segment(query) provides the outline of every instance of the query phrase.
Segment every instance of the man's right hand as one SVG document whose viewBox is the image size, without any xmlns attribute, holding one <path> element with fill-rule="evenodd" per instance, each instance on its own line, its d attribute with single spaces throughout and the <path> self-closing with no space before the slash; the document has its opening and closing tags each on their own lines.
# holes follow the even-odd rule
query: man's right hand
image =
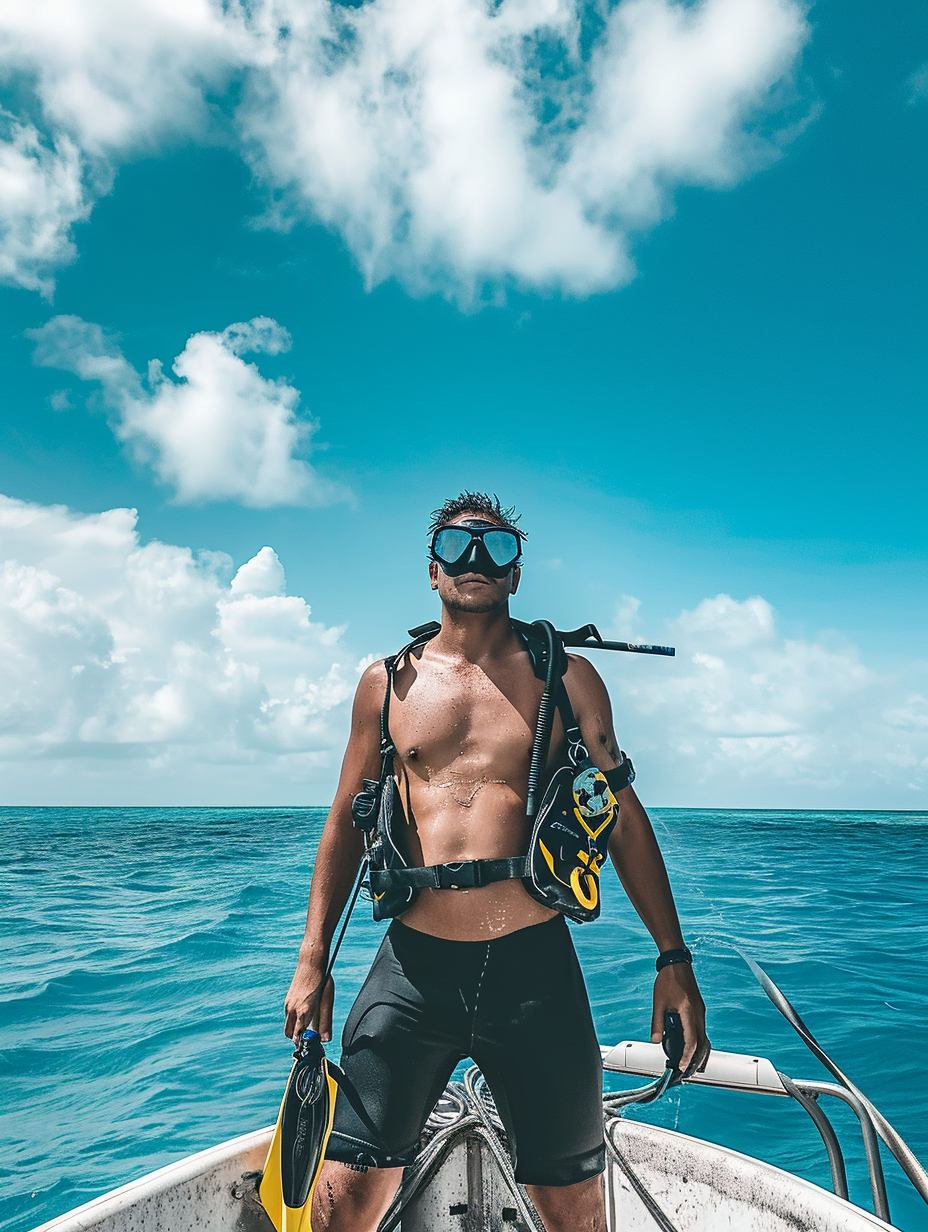
<svg viewBox="0 0 928 1232">
<path fill-rule="evenodd" d="M 330 976 L 323 990 L 322 983 L 323 973 L 301 962 L 297 967 L 285 1000 L 285 1035 L 296 1042 L 305 1030 L 315 1027 L 324 1042 L 331 1040 L 334 993 L 334 982 Z"/>
</svg>

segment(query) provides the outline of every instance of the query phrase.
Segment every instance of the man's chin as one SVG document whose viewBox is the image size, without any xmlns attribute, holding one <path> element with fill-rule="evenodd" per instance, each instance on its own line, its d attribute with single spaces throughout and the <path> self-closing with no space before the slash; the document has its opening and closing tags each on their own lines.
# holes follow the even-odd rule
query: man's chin
<svg viewBox="0 0 928 1232">
<path fill-rule="evenodd" d="M 505 605 L 508 596 L 496 597 L 478 593 L 461 595 L 453 593 L 442 597 L 443 606 L 451 611 L 473 614 L 487 614 L 496 610 Z"/>
</svg>

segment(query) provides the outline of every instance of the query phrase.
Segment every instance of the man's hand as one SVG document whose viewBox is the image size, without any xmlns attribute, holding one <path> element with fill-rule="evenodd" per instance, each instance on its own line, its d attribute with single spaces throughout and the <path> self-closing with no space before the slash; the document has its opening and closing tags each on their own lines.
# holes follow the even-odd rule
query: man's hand
<svg viewBox="0 0 928 1232">
<path fill-rule="evenodd" d="M 680 1071 L 685 1078 L 704 1068 L 711 1050 L 705 1027 L 705 1006 L 689 963 L 677 963 L 664 967 L 658 974 L 654 984 L 651 1042 L 661 1043 L 665 1011 L 676 1011 L 680 1014 L 684 1035 L 684 1049 L 680 1064 Z"/>
<path fill-rule="evenodd" d="M 323 973 L 312 966 L 301 961 L 298 965 L 285 1000 L 285 1035 L 296 1042 L 306 1029 L 314 1027 L 326 1042 L 331 1040 L 334 993 L 334 982 L 330 976 L 323 990 L 322 984 Z"/>
</svg>

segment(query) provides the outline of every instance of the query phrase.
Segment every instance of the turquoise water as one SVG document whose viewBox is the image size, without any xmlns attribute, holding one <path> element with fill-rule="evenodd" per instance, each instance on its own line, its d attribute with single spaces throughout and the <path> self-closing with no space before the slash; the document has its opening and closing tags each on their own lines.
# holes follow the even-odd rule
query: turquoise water
<svg viewBox="0 0 928 1232">
<path fill-rule="evenodd" d="M 301 935 L 313 848 L 324 816 L 323 810 L 2 809 L 0 818 L 0 1230 L 21 1232 L 145 1171 L 273 1120 L 290 1062 L 280 1012 Z M 763 1054 L 794 1078 L 827 1076 L 767 1000 L 732 947 L 738 945 L 765 964 L 827 1050 L 888 1116 L 923 1161 L 928 1158 L 928 1010 L 925 972 L 928 967 L 928 814 L 653 810 L 709 1011 L 710 1036 L 719 1048 Z M 828 1165 L 815 1129 L 793 1101 L 688 1088 L 635 1115 L 727 1144 L 828 1186 Z M 611 876 L 602 920 L 574 930 L 602 1042 L 647 1038 L 654 948 Z M 362 904 L 353 920 L 339 965 L 337 1011 L 340 1027 L 382 932 Z M 928 1228 L 928 1211 L 889 1159 L 887 1169 L 893 1221 L 909 1231 Z M 852 1198 L 866 1204 L 869 1190 L 852 1116 L 838 1106 L 834 1119 L 845 1144 Z"/>
</svg>

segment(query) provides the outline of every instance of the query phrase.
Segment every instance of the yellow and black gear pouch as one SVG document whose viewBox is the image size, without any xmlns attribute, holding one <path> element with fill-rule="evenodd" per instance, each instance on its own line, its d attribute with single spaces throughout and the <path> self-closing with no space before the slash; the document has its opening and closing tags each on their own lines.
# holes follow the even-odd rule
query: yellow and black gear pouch
<svg viewBox="0 0 928 1232">
<path fill-rule="evenodd" d="M 618 818 L 619 806 L 615 794 L 634 780 L 634 768 L 623 752 L 619 767 L 604 773 L 591 762 L 576 725 L 567 729 L 570 764 L 560 767 L 551 778 L 534 822 L 527 861 L 527 874 L 524 883 L 529 894 L 539 902 L 579 922 L 595 920 L 600 912 L 600 874 L 607 857 L 608 842 Z"/>
</svg>

